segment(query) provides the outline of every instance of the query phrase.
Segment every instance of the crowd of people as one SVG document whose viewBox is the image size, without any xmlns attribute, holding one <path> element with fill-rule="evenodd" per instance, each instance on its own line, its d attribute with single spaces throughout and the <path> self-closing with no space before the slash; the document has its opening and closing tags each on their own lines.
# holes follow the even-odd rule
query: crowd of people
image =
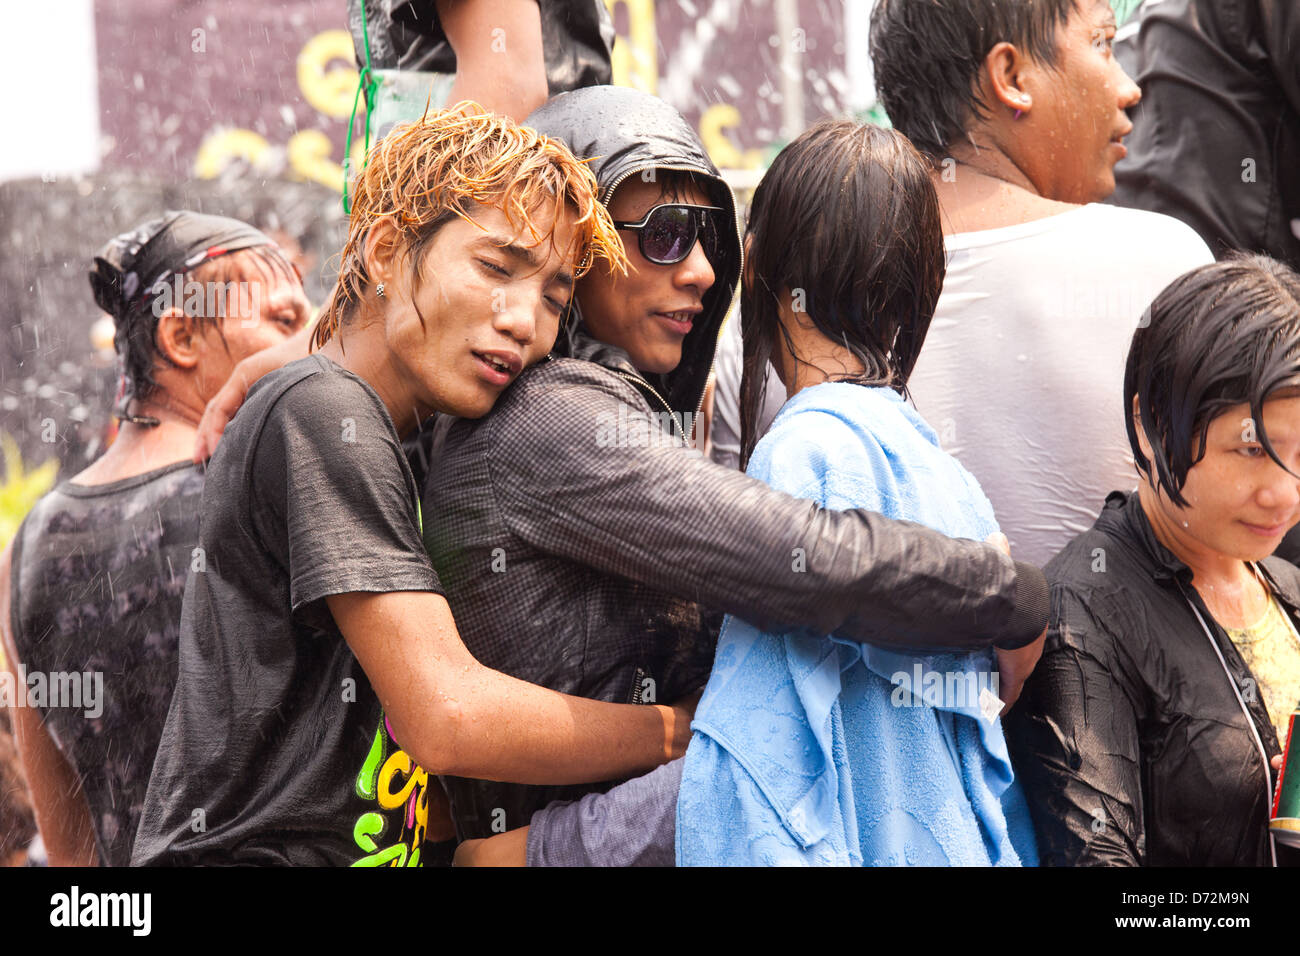
<svg viewBox="0 0 1300 956">
<path fill-rule="evenodd" d="M 668 103 L 545 56 L 550 99 L 493 85 L 490 112 L 470 101 L 399 126 L 375 144 L 351 188 L 350 226 L 332 293 L 314 317 L 296 270 L 269 237 L 234 219 L 175 210 L 110 240 L 92 262 L 93 299 L 114 318 L 123 375 L 120 435 L 103 457 L 42 499 L 0 558 L 0 624 L 9 674 L 104 674 L 95 714 L 52 701 L 8 708 L 41 839 L 51 863 L 93 865 L 1279 865 L 1294 852 L 1268 825 L 1288 717 L 1300 702 L 1300 568 L 1274 553 L 1300 518 L 1300 275 L 1251 240 L 1229 246 L 1168 213 L 1108 204 L 1143 92 L 1112 51 L 1117 25 L 1107 0 L 878 0 L 870 27 L 877 88 L 894 129 L 840 119 L 816 123 L 778 153 L 742 214 L 690 124 Z M 190 284 L 251 293 L 220 301 L 171 295 Z M 468 56 L 460 91 L 475 89 Z"/>
</svg>

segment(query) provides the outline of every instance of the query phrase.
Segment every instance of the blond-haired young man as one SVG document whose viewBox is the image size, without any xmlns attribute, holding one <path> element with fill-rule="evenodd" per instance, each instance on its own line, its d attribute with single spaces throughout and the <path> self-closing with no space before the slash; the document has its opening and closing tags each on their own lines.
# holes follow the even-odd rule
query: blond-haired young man
<svg viewBox="0 0 1300 956">
<path fill-rule="evenodd" d="M 484 414 L 521 370 L 550 351 L 576 279 L 592 255 L 617 268 L 624 261 L 591 175 L 562 144 L 466 105 L 396 131 L 374 148 L 359 182 L 339 280 L 313 336 L 320 351 L 265 376 L 253 387 L 208 466 L 201 535 L 207 568 L 189 577 L 182 622 L 179 681 L 159 750 L 134 851 L 133 864 L 417 865 L 428 827 L 430 772 L 544 783 L 596 781 L 650 768 L 684 750 L 688 719 L 684 711 L 607 704 L 567 697 L 482 668 L 464 647 L 420 540 L 416 486 L 399 441 L 435 410 L 469 418 Z"/>
</svg>

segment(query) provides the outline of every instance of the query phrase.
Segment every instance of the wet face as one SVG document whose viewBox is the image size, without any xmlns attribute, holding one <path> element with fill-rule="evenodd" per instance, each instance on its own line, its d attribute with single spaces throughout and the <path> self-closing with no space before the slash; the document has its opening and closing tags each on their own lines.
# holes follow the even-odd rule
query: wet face
<svg viewBox="0 0 1300 956">
<path fill-rule="evenodd" d="M 1186 553 L 1214 554 L 1251 562 L 1272 554 L 1288 530 L 1300 520 L 1300 480 L 1275 463 L 1259 443 L 1248 404 L 1240 404 L 1214 419 L 1208 430 L 1205 457 L 1189 470 L 1182 493 L 1191 506 L 1182 510 L 1161 494 L 1157 497 L 1144 487 L 1143 499 L 1154 526 L 1166 532 L 1161 537 L 1176 544 L 1170 549 L 1186 560 Z M 1292 390 L 1263 403 L 1264 427 L 1277 455 L 1292 470 L 1300 474 L 1300 394 Z M 1144 455 L 1150 452 L 1139 429 Z"/>
<path fill-rule="evenodd" d="M 409 261 L 403 256 L 386 283 L 382 304 L 391 371 L 422 417 L 435 410 L 467 418 L 482 417 L 523 369 L 544 357 L 553 346 L 561 318 L 572 298 L 574 262 L 564 254 L 576 239 L 572 213 L 561 215 L 553 238 L 533 239 L 526 227 L 514 228 L 500 209 L 474 205 L 469 211 L 475 223 L 456 218 L 443 225 L 425 251 L 421 283 L 413 285 Z M 550 223 L 553 212 L 543 207 L 532 215 L 537 223 Z"/>
<path fill-rule="evenodd" d="M 217 310 L 218 319 L 203 324 L 199 331 L 198 388 L 204 400 L 210 399 L 230 377 L 236 363 L 255 353 L 278 344 L 300 331 L 310 319 L 310 307 L 298 276 L 266 268 L 255 260 L 244 258 L 246 264 L 229 272 L 229 282 L 203 283 L 204 290 L 210 288 L 225 296 L 225 308 Z"/>
<path fill-rule="evenodd" d="M 598 266 L 579 283 L 578 298 L 585 324 L 595 339 L 626 350 L 635 368 L 647 375 L 672 371 L 681 362 L 682 342 L 703 310 L 703 296 L 715 281 L 714 271 L 699 240 L 683 261 L 670 265 L 658 265 L 642 256 L 637 231 L 621 229 L 621 235 L 630 265 L 626 276 L 612 274 Z M 614 221 L 639 222 L 655 206 L 669 202 L 705 206 L 713 205 L 704 190 L 690 182 L 666 193 L 661 182 L 647 182 L 635 175 L 619 186 L 608 208 Z"/>
<path fill-rule="evenodd" d="M 1010 128 L 1017 141 L 1013 148 L 1017 162 L 1043 196 L 1059 201 L 1082 203 L 1101 201 L 1115 191 L 1114 165 L 1127 154 L 1120 140 L 1133 128 L 1124 111 L 1136 105 L 1141 92 L 1113 57 L 1112 45 L 1117 25 L 1107 0 L 1078 0 L 1075 12 L 1057 34 L 1058 47 L 1055 68 L 1036 64 L 1024 76 L 1023 87 L 1032 105 Z"/>
</svg>

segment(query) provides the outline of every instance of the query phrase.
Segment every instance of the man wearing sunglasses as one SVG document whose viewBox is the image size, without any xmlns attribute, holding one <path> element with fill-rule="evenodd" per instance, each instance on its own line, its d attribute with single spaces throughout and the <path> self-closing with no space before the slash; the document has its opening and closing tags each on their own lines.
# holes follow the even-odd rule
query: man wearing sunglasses
<svg viewBox="0 0 1300 956">
<path fill-rule="evenodd" d="M 734 215 L 709 201 L 705 187 L 682 173 L 658 172 L 652 180 L 636 174 L 621 184 L 607 206 L 624 240 L 631 264 L 627 277 L 603 274 L 578 290 L 578 302 L 584 324 L 595 339 L 624 350 L 639 373 L 665 374 L 673 371 L 682 360 L 683 343 L 703 314 L 703 297 L 717 283 L 713 263 L 725 259 L 720 235 L 723 228 L 735 233 Z"/>
<path fill-rule="evenodd" d="M 625 276 L 597 267 L 578 281 L 573 309 L 548 360 L 526 369 L 485 418 L 454 423 L 423 486 L 424 537 L 464 641 L 479 662 L 527 681 L 587 698 L 632 703 L 671 702 L 700 690 L 708 677 L 723 613 L 732 612 L 774 631 L 805 626 L 851 639 L 928 647 L 1021 647 L 1038 637 L 1046 623 L 1046 587 L 1040 571 L 979 543 L 956 541 L 867 512 L 827 512 L 689 452 L 690 436 L 742 264 L 733 197 L 685 119 L 657 98 L 624 87 L 593 87 L 556 96 L 526 122 L 565 143 L 592 168 L 631 263 Z M 552 801 L 572 800 L 603 787 L 541 787 L 444 777 L 459 836 L 474 839 L 520 828 Z M 1021 651 L 1007 651 L 1002 687 L 1018 687 L 1025 675 Z M 653 834 L 631 834 L 628 843 L 656 844 Z M 535 825 L 526 835 L 530 845 L 547 831 Z M 661 789 L 675 800 L 672 778 Z"/>
</svg>

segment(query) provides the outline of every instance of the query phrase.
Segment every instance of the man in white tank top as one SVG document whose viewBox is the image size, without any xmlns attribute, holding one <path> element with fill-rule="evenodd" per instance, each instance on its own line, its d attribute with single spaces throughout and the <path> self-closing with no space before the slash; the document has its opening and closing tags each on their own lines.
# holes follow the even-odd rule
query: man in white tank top
<svg viewBox="0 0 1300 956">
<path fill-rule="evenodd" d="M 949 235 L 945 244 L 950 256 L 943 294 L 909 386 L 915 407 L 938 432 L 944 449 L 958 458 L 981 482 L 1017 558 L 1042 565 L 1092 524 L 1110 490 L 1131 490 L 1135 483 L 1132 459 L 1123 425 L 1122 382 L 1124 362 L 1132 334 L 1148 304 L 1166 284 L 1189 269 L 1212 260 L 1207 247 L 1191 229 L 1168 217 L 1091 203 L 1068 211 L 1015 225 Z"/>
<path fill-rule="evenodd" d="M 1115 189 L 1113 166 L 1126 153 L 1121 141 L 1132 127 L 1125 114 L 1141 94 L 1110 54 L 1116 24 L 1107 0 L 1050 0 L 1032 5 L 1000 0 L 881 0 L 872 16 L 871 49 L 879 95 L 892 120 L 934 164 L 949 260 L 942 296 L 908 388 L 917 409 L 940 435 L 941 444 L 978 478 L 1018 559 L 1042 564 L 1091 524 L 1110 490 L 1130 490 L 1134 474 L 1120 406 L 1124 362 L 1131 336 L 1154 295 L 1176 277 L 1214 258 L 1192 229 L 1171 217 L 1097 204 Z M 726 382 L 739 383 L 740 323 L 730 322 L 719 350 L 712 445 L 725 457 L 734 424 L 727 420 Z"/>
</svg>

